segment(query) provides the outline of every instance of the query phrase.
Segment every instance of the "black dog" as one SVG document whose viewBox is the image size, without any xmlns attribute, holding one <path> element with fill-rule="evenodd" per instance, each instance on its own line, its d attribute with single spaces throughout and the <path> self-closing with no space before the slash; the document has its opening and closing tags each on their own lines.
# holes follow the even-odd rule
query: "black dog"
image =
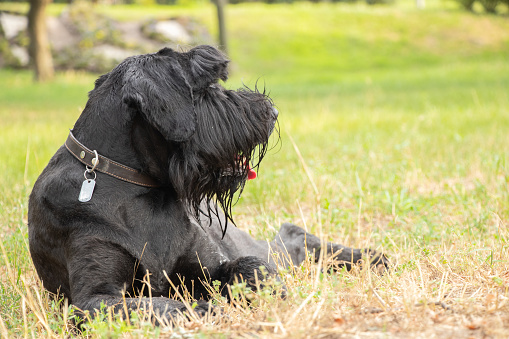
<svg viewBox="0 0 509 339">
<path fill-rule="evenodd" d="M 319 255 L 321 244 L 318 238 L 291 224 L 284 224 L 273 242 L 255 241 L 247 233 L 228 225 L 234 193 L 242 189 L 247 178 L 266 153 L 268 141 L 276 123 L 278 113 L 269 97 L 255 90 L 243 89 L 235 91 L 227 90 L 217 83 L 219 79 L 226 80 L 228 59 L 215 48 L 201 45 L 182 54 L 167 48 L 156 53 L 131 57 L 97 80 L 85 108 L 64 145 L 55 154 L 35 184 L 29 200 L 29 242 L 32 259 L 39 275 L 48 291 L 62 294 L 79 309 L 94 312 L 103 303 L 121 310 L 125 299 L 128 308 L 135 309 L 149 300 L 137 296 L 152 296 L 152 307 L 162 316 L 172 316 L 185 309 L 183 304 L 168 298 L 171 283 L 181 285 L 181 277 L 197 299 L 207 299 L 209 292 L 199 281 L 220 281 L 223 287 L 238 279 L 246 279 L 251 285 L 255 270 L 260 278 L 262 265 L 273 275 L 277 261 L 269 253 L 278 253 L 282 265 L 302 263 L 308 251 Z M 340 263 L 351 265 L 367 255 L 377 263 L 386 264 L 385 257 L 366 250 L 358 250 L 327 243 L 327 255 L 339 252 L 336 258 Z M 195 310 L 203 312 L 208 309 L 208 303 L 202 301 Z M 148 273 L 150 282 L 150 292 L 143 282 Z"/>
</svg>

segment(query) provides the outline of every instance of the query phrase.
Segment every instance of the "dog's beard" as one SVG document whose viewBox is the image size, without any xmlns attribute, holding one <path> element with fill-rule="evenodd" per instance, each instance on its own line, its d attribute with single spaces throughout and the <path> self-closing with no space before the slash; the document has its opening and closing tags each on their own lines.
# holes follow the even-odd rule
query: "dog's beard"
<svg viewBox="0 0 509 339">
<path fill-rule="evenodd" d="M 224 234 L 229 222 L 233 223 L 232 208 L 239 198 L 244 188 L 250 168 L 257 170 L 268 149 L 269 138 L 275 128 L 279 136 L 272 102 L 265 92 L 259 92 L 257 88 L 250 90 L 246 88 L 236 91 L 226 91 L 219 86 L 212 86 L 195 99 L 195 108 L 198 124 L 193 138 L 176 146 L 177 152 L 170 158 L 169 167 L 170 180 L 179 197 L 188 207 L 192 215 L 198 219 L 204 214 L 211 222 L 215 215 L 219 220 Z M 225 218 L 224 224 L 219 213 L 219 208 L 223 210 Z"/>
<path fill-rule="evenodd" d="M 257 170 L 268 149 L 268 142 L 257 145 L 254 149 L 239 152 L 236 156 L 232 156 L 232 160 L 220 167 L 207 166 L 201 159 L 192 158 L 184 160 L 175 158 L 170 159 L 170 177 L 177 194 L 187 207 L 191 215 L 199 220 L 201 215 L 205 216 L 211 223 L 214 217 L 219 219 L 224 237 L 229 221 L 235 225 L 232 216 L 232 208 L 241 196 L 248 177 L 249 170 Z M 225 215 L 224 224 L 220 214 L 219 207 Z"/>
</svg>

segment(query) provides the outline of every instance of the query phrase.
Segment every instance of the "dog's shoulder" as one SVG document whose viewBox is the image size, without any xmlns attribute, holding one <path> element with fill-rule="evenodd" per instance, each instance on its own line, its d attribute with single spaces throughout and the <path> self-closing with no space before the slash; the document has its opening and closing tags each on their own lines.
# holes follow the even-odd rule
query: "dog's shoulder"
<svg viewBox="0 0 509 339">
<path fill-rule="evenodd" d="M 68 153 L 68 152 L 63 145 L 53 156 L 35 183 L 29 200 L 34 203 L 39 202 L 51 202 L 59 200 L 60 197 L 64 197 L 68 195 L 72 187 L 77 187 L 80 183 L 80 178 L 72 174 L 77 173 L 78 165 Z"/>
</svg>

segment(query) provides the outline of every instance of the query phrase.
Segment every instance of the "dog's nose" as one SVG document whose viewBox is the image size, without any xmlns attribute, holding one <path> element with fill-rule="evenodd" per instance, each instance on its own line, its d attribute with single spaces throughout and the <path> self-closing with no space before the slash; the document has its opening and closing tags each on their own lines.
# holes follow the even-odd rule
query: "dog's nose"
<svg viewBox="0 0 509 339">
<path fill-rule="evenodd" d="M 272 107 L 272 112 L 273 110 L 272 115 L 274 120 L 276 120 L 279 114 L 279 111 L 274 107 Z"/>
</svg>

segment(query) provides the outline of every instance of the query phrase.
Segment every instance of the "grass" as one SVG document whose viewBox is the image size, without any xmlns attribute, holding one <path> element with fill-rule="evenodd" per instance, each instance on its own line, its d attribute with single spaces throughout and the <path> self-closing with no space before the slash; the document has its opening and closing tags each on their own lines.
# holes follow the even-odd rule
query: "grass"
<svg viewBox="0 0 509 339">
<path fill-rule="evenodd" d="M 91 337 L 238 337 L 252 335 L 263 337 L 478 337 L 507 337 L 509 333 L 509 254 L 508 250 L 509 194 L 509 38 L 507 17 L 478 15 L 462 12 L 449 3 L 428 1 L 426 10 L 419 11 L 407 4 L 373 7 L 361 5 L 329 4 L 264 5 L 252 4 L 228 6 L 232 71 L 228 87 L 265 83 L 279 108 L 282 143 L 267 155 L 257 179 L 250 182 L 234 212 L 238 225 L 258 238 L 273 237 L 281 222 L 292 221 L 328 239 L 354 247 L 369 247 L 387 252 L 394 265 L 383 277 L 364 269 L 322 276 L 317 266 L 308 263 L 281 274 L 291 293 L 285 301 L 260 293 L 252 307 L 236 307 L 216 298 L 227 316 L 211 321 L 194 319 L 176 328 L 154 328 L 141 317 L 129 324 L 120 320 L 93 321 L 87 335 Z M 37 176 L 63 141 L 86 101 L 86 94 L 92 87 L 95 75 L 68 72 L 59 74 L 54 82 L 46 85 L 32 84 L 30 73 L 0 69 L 0 174 L 0 239 L 5 251 L 0 261 L 0 337 L 64 337 L 72 334 L 72 310 L 46 293 L 37 278 L 28 254 L 26 228 L 27 197 Z M 203 5 L 186 7 L 103 6 L 98 9 L 120 19 L 153 15 L 167 16 L 173 13 L 186 13 L 198 17 L 213 30 L 213 6 Z M 49 12 L 58 13 L 63 7 L 52 5 Z"/>
</svg>

